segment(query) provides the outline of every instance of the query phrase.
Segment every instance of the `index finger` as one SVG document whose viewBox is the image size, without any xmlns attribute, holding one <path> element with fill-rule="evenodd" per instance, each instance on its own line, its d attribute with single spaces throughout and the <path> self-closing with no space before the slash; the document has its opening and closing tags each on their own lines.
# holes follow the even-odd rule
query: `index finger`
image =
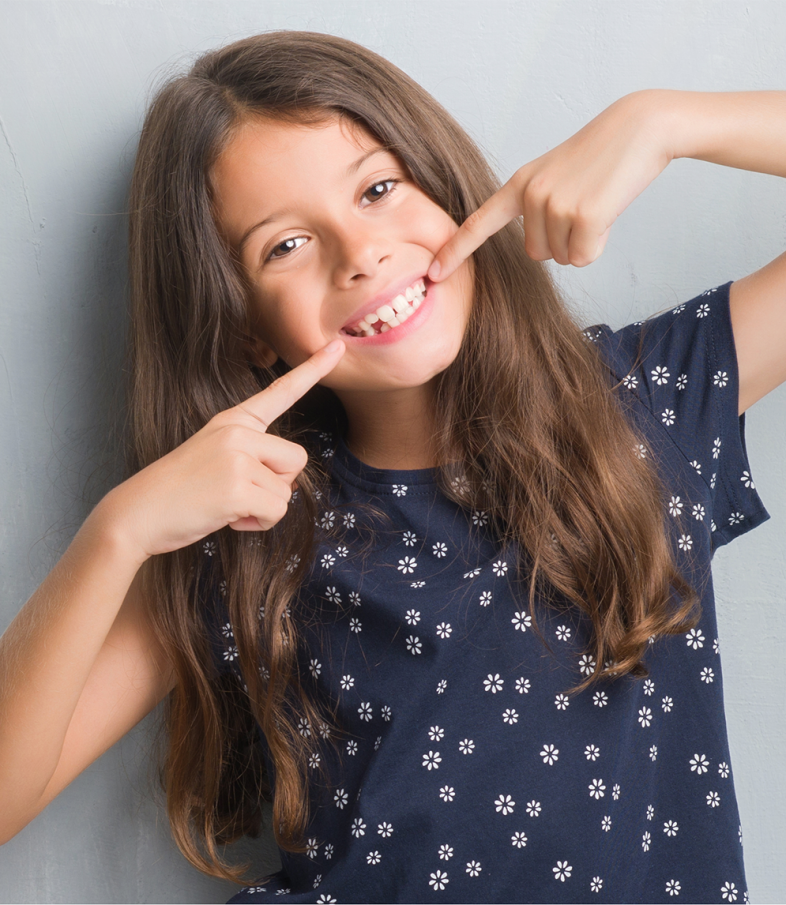
<svg viewBox="0 0 786 905">
<path fill-rule="evenodd" d="M 428 271 L 428 278 L 435 282 L 446 279 L 479 247 L 492 235 L 500 230 L 512 220 L 522 214 L 516 191 L 510 180 L 469 216 L 454 235 L 438 252 Z"/>
<path fill-rule="evenodd" d="M 290 407 L 338 364 L 346 348 L 342 340 L 335 340 L 318 351 L 305 361 L 277 379 L 268 387 L 236 406 L 261 422 L 263 430 L 267 430 L 271 423 Z"/>
</svg>

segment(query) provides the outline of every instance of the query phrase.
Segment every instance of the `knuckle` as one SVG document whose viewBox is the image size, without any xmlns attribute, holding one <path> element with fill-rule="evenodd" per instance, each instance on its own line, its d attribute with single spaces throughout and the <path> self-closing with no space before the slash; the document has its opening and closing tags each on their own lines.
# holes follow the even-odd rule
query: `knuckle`
<svg viewBox="0 0 786 905">
<path fill-rule="evenodd" d="M 465 220 L 463 225 L 469 233 L 473 233 L 480 232 L 485 219 L 485 213 L 481 207 L 470 214 Z"/>
</svg>

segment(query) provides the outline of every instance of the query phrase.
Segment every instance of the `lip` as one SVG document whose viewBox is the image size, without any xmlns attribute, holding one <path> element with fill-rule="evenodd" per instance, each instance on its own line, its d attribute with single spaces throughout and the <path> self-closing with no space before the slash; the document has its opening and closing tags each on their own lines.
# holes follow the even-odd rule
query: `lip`
<svg viewBox="0 0 786 905">
<path fill-rule="evenodd" d="M 429 317 L 432 311 L 439 292 L 439 286 L 430 281 L 427 277 L 421 277 L 425 282 L 427 293 L 421 305 L 407 318 L 405 322 L 388 331 L 370 336 L 355 336 L 342 332 L 342 340 L 350 345 L 355 343 L 377 345 L 388 345 L 405 338 L 417 330 Z M 402 287 L 405 288 L 412 283 L 407 283 Z M 376 305 L 384 304 L 384 300 Z"/>
<path fill-rule="evenodd" d="M 345 322 L 340 331 L 344 335 L 351 335 L 346 333 L 349 327 L 354 326 L 368 314 L 374 312 L 384 304 L 389 304 L 398 294 L 403 294 L 406 289 L 422 279 L 425 283 L 427 291 L 432 284 L 425 274 L 418 274 L 391 285 L 363 305 Z"/>
</svg>

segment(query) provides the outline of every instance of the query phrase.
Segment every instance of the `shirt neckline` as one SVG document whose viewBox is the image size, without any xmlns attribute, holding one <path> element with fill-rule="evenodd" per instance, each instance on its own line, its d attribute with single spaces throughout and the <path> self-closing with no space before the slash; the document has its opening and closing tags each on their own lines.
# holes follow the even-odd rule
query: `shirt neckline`
<svg viewBox="0 0 786 905">
<path fill-rule="evenodd" d="M 405 470 L 374 468 L 361 461 L 347 447 L 342 436 L 337 437 L 335 452 L 332 461 L 333 471 L 343 480 L 360 487 L 396 494 L 402 487 L 413 487 L 426 488 L 438 486 L 438 467 Z"/>
</svg>

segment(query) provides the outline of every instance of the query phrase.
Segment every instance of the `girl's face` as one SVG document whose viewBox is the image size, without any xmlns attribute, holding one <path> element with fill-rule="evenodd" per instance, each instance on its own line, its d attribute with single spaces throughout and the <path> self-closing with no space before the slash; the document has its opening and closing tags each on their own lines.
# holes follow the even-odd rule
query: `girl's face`
<svg viewBox="0 0 786 905">
<path fill-rule="evenodd" d="M 451 217 L 412 183 L 400 162 L 363 131 L 334 119 L 313 127 L 254 118 L 243 125 L 218 160 L 212 175 L 219 223 L 237 253 L 253 287 L 252 318 L 257 362 L 270 365 L 278 355 L 293 368 L 336 337 L 344 341 L 347 350 L 337 366 L 321 383 L 334 389 L 338 395 L 422 387 L 455 360 L 467 325 L 472 299 L 472 263 L 466 262 L 449 279 L 435 285 L 425 275 L 437 251 L 459 229 Z"/>
</svg>

